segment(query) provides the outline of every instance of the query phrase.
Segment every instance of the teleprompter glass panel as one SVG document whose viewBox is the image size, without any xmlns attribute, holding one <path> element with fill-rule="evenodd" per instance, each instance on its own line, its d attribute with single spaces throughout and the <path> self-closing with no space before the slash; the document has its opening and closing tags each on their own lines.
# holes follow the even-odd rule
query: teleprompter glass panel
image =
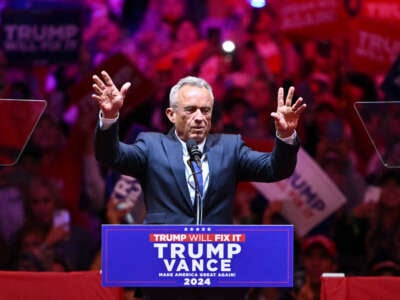
<svg viewBox="0 0 400 300">
<path fill-rule="evenodd" d="M 10 166 L 16 164 L 40 118 L 46 107 L 46 100 L 30 100 L 8 99 L 0 99 L 0 166 Z"/>
<path fill-rule="evenodd" d="M 373 145 L 380 160 L 383 165 L 388 168 L 400 168 L 400 101 L 374 101 L 372 102 L 355 102 L 354 107 L 369 137 L 370 141 Z"/>
</svg>

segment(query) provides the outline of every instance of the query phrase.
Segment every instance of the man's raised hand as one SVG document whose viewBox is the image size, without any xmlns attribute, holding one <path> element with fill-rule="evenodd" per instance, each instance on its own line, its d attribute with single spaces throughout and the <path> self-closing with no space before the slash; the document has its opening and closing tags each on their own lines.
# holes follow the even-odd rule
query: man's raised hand
<svg viewBox="0 0 400 300">
<path fill-rule="evenodd" d="M 122 106 L 128 90 L 132 84 L 129 82 L 124 83 L 120 90 L 117 88 L 109 75 L 106 71 L 101 71 L 100 77 L 94 74 L 92 78 L 94 82 L 92 86 L 94 92 L 91 97 L 98 103 L 99 107 L 102 112 L 104 118 L 108 118 L 112 119 L 117 117 Z"/>
<path fill-rule="evenodd" d="M 306 109 L 306 104 L 302 103 L 303 99 L 300 97 L 292 106 L 292 100 L 294 93 L 294 87 L 290 87 L 285 101 L 284 98 L 284 90 L 281 86 L 278 91 L 277 108 L 276 112 L 272 112 L 271 115 L 275 120 L 275 126 L 279 137 L 284 138 L 291 136 L 294 132 L 298 124 L 299 119 L 302 113 Z"/>
</svg>

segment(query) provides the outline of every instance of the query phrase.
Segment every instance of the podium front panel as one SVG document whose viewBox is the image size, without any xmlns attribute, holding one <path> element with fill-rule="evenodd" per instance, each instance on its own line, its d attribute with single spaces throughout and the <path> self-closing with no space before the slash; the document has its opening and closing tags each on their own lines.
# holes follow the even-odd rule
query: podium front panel
<svg viewBox="0 0 400 300">
<path fill-rule="evenodd" d="M 102 225 L 102 286 L 144 287 L 291 287 L 293 283 L 293 225 L 138 225 Z"/>
</svg>

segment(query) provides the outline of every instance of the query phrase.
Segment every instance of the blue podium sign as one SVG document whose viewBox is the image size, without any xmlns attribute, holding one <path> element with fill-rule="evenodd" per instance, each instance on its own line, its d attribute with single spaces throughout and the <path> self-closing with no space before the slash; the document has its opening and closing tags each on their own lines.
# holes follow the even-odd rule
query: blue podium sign
<svg viewBox="0 0 400 300">
<path fill-rule="evenodd" d="M 287 225 L 140 225 L 102 225 L 102 286 L 147 287 L 291 287 L 293 283 L 293 225 Z"/>
</svg>

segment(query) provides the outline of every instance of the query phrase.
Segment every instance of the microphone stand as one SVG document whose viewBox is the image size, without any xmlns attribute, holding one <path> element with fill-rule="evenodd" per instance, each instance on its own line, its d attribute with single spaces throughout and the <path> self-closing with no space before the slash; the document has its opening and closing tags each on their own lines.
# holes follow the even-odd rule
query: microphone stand
<svg viewBox="0 0 400 300">
<path fill-rule="evenodd" d="M 197 176 L 197 173 L 192 164 L 192 162 L 196 163 L 198 163 L 193 160 L 188 160 L 187 162 L 190 168 L 191 169 L 195 184 L 195 196 L 194 203 L 196 210 L 196 225 L 199 225 L 203 223 L 203 198 L 200 192 L 199 188 L 199 184 Z M 201 170 L 201 166 L 199 166 L 200 172 L 202 172 Z"/>
</svg>

